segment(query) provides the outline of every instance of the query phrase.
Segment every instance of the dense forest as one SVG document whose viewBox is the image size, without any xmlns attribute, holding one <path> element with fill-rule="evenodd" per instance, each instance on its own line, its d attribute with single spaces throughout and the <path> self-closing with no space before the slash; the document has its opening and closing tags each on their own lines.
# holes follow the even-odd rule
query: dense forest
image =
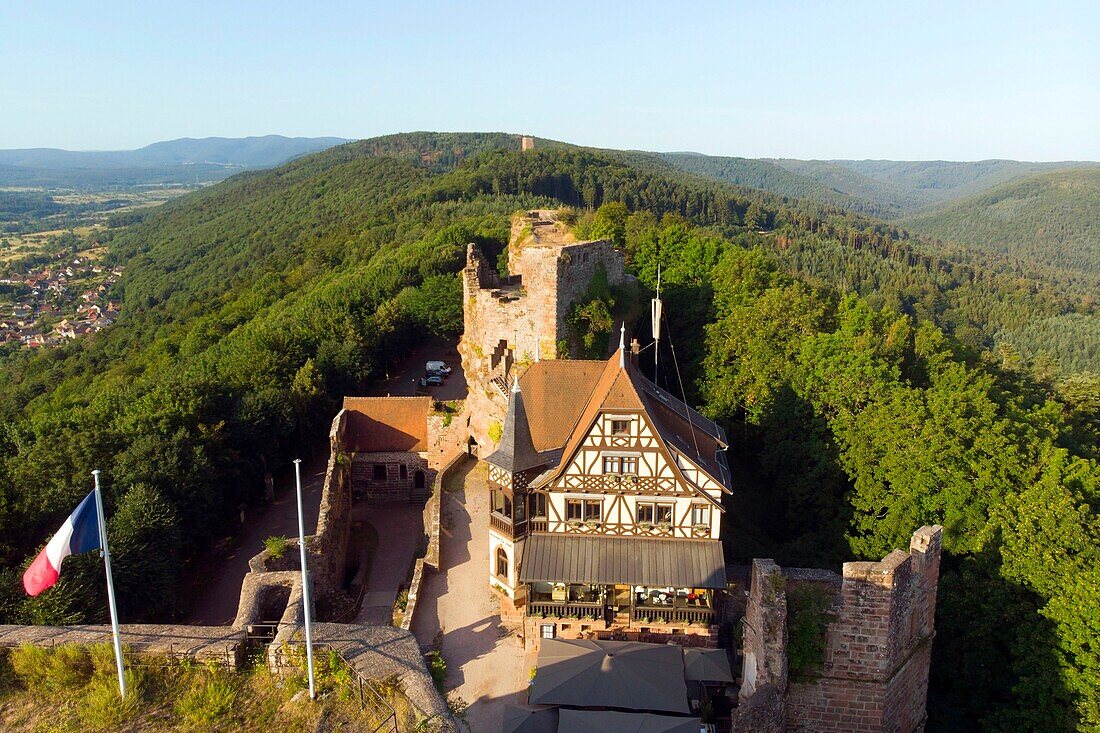
<svg viewBox="0 0 1100 733">
<path fill-rule="evenodd" d="M 902 220 L 901 224 L 909 230 L 966 246 L 971 249 L 1005 255 L 1023 262 L 1042 263 L 1059 273 L 1061 279 L 1095 300 L 1100 292 L 1100 167 L 1073 169 L 1044 173 L 1011 182 L 936 210 Z"/>
<path fill-rule="evenodd" d="M 506 240 L 511 212 L 537 206 L 575 206 L 581 232 L 616 239 L 643 286 L 653 288 L 659 263 L 669 310 L 678 315 L 674 346 L 690 400 L 727 427 L 738 488 L 733 498 L 731 560 L 767 554 L 787 563 L 829 566 L 848 558 L 878 558 L 923 523 L 940 522 L 947 532 L 933 674 L 930 730 L 1091 730 L 1100 724 L 1100 613 L 1100 470 L 1096 464 L 1100 418 L 1094 314 L 1087 304 L 1041 279 L 938 254 L 901 229 L 819 203 L 806 204 L 677 171 L 665 160 L 560 146 L 519 154 L 516 136 L 418 133 L 342 145 L 267 172 L 247 173 L 166 204 L 145 220 L 106 231 L 110 254 L 128 266 L 119 288 L 124 313 L 113 329 L 55 350 L 10 355 L 0 369 L 0 621 L 60 623 L 102 618 L 105 601 L 94 558 L 70 557 L 58 587 L 35 599 L 23 598 L 17 579 L 25 564 L 88 489 L 91 468 L 103 469 L 121 612 L 126 620 L 168 620 L 181 611 L 175 588 L 182 565 L 228 527 L 241 504 L 261 499 L 264 473 L 285 464 L 304 446 L 320 442 L 342 395 L 362 390 L 426 332 L 453 336 L 461 327 L 460 270 L 467 241 L 498 250 Z M 1028 332 L 1034 347 L 1009 340 Z"/>
</svg>

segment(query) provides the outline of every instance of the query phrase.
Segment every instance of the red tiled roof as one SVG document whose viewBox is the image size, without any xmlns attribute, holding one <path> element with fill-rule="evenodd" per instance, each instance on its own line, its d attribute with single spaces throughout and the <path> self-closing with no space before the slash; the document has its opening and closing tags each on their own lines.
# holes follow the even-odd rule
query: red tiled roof
<svg viewBox="0 0 1100 733">
<path fill-rule="evenodd" d="M 345 397 L 343 407 L 347 414 L 347 429 L 345 437 L 345 449 L 351 452 L 420 452 L 428 450 L 427 419 L 433 400 L 427 396 L 412 397 Z"/>
</svg>

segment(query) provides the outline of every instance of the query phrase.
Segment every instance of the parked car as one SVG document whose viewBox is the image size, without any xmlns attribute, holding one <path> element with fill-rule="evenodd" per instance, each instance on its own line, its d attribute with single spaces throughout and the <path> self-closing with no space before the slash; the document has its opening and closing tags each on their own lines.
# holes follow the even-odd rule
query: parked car
<svg viewBox="0 0 1100 733">
<path fill-rule="evenodd" d="M 438 375 L 422 377 L 419 382 L 421 386 L 430 387 L 442 386 L 444 382 L 443 377 Z"/>
<path fill-rule="evenodd" d="M 437 373 L 443 376 L 446 376 L 450 374 L 452 370 L 444 361 L 427 361 L 425 367 L 426 373 Z"/>
</svg>

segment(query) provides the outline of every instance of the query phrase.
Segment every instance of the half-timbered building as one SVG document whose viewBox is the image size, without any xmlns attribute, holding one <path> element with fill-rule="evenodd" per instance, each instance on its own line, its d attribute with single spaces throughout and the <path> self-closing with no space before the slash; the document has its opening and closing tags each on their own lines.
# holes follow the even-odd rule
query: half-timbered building
<svg viewBox="0 0 1100 733">
<path fill-rule="evenodd" d="M 513 383 L 500 443 L 487 459 L 491 499 L 489 527 L 489 582 L 526 617 L 529 635 L 574 637 L 583 634 L 607 638 L 640 638 L 660 634 L 713 638 L 715 594 L 726 585 L 720 537 L 723 494 L 731 491 L 731 477 L 723 454 L 728 444 L 721 428 L 651 382 L 639 370 L 623 344 L 608 361 L 549 360 L 534 363 Z"/>
</svg>

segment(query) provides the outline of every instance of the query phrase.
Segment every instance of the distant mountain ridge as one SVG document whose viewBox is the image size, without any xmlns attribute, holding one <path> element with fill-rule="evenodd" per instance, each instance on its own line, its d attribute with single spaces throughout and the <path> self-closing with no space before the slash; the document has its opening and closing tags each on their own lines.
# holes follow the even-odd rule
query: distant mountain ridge
<svg viewBox="0 0 1100 733">
<path fill-rule="evenodd" d="M 1035 162 L 1004 160 L 960 161 L 824 160 L 747 158 L 712 156 L 695 153 L 659 153 L 659 157 L 683 171 L 725 182 L 764 190 L 779 195 L 802 199 L 888 219 L 900 218 L 976 194 L 1007 182 L 1042 172 L 1096 166 L 1094 161 Z"/>
<path fill-rule="evenodd" d="M 321 151 L 350 141 L 335 137 L 288 137 L 276 135 L 238 138 L 213 137 L 181 139 L 157 142 L 135 150 L 103 151 L 73 151 L 49 148 L 36 148 L 0 150 L 0 185 L 73 187 L 116 186 L 173 183 L 195 184 L 220 180 L 241 170 L 276 166 L 302 155 Z"/>
</svg>

